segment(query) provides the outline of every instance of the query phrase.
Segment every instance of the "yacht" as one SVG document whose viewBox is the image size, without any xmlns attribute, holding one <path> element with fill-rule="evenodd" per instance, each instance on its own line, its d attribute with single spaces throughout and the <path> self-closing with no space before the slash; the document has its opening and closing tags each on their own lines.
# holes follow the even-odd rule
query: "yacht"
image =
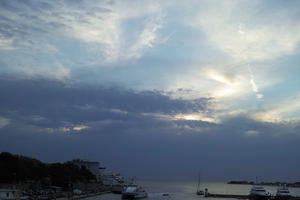
<svg viewBox="0 0 300 200">
<path fill-rule="evenodd" d="M 288 188 L 285 186 L 281 186 L 283 187 L 279 187 L 277 190 L 276 195 L 276 199 L 285 200 L 290 199 L 291 197 L 291 195 Z"/>
<path fill-rule="evenodd" d="M 196 194 L 199 195 L 204 195 L 204 191 L 202 190 L 197 190 Z"/>
<path fill-rule="evenodd" d="M 255 200 L 266 200 L 270 199 L 271 195 L 271 194 L 264 189 L 264 187 L 260 186 L 253 186 L 250 191 L 249 198 Z"/>
<path fill-rule="evenodd" d="M 117 194 L 122 194 L 122 192 L 125 188 L 126 186 L 120 183 L 119 184 L 115 184 L 111 186 L 111 192 Z"/>
<path fill-rule="evenodd" d="M 143 188 L 136 185 L 129 185 L 131 186 L 127 186 L 125 190 L 122 193 L 122 199 L 138 199 L 147 198 L 147 193 Z"/>
</svg>

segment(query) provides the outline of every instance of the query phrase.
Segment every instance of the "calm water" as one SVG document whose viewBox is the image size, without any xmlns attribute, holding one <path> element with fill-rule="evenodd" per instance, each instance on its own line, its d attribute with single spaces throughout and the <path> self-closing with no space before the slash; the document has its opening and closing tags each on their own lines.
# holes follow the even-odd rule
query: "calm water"
<svg viewBox="0 0 300 200">
<path fill-rule="evenodd" d="M 145 188 L 148 193 L 148 200 L 200 200 L 198 199 L 207 200 L 225 200 L 221 198 L 215 199 L 217 198 L 208 198 L 200 197 L 195 194 L 197 182 L 154 182 L 145 181 L 137 183 Z M 201 188 L 208 188 L 209 193 L 230 194 L 243 194 L 247 195 L 249 192 L 252 186 L 248 185 L 234 185 L 223 183 L 216 183 L 208 182 L 201 184 Z M 120 200 L 122 195 L 110 194 L 106 194 L 101 196 L 89 198 L 88 200 Z M 292 195 L 296 196 L 300 196 L 300 188 L 289 188 Z M 264 186 L 266 190 L 270 192 L 271 194 L 275 194 L 277 187 L 268 186 Z M 162 196 L 163 193 L 167 193 L 171 195 L 168 196 Z M 231 199 L 226 199 L 227 200 Z"/>
</svg>

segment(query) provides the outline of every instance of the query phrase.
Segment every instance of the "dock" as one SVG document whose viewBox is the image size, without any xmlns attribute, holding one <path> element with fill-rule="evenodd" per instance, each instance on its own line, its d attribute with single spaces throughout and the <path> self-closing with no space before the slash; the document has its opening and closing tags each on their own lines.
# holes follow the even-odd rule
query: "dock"
<svg viewBox="0 0 300 200">
<path fill-rule="evenodd" d="M 214 194 L 208 193 L 204 196 L 206 197 L 217 198 L 228 198 L 243 199 L 249 199 L 249 195 L 242 195 L 226 194 Z"/>
<path fill-rule="evenodd" d="M 249 195 L 243 195 L 227 194 L 216 194 L 208 193 L 204 195 L 206 196 L 204 197 L 217 198 L 227 198 L 242 199 L 250 199 Z M 296 196 L 293 196 L 289 199 L 292 200 L 300 200 L 300 197 Z M 273 200 L 277 198 L 274 196 L 270 196 L 270 200 Z"/>
</svg>

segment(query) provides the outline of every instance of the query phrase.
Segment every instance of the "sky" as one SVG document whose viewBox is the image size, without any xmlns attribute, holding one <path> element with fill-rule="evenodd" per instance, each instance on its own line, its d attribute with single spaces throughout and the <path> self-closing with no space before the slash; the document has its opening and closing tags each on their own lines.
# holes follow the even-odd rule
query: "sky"
<svg viewBox="0 0 300 200">
<path fill-rule="evenodd" d="M 196 180 L 200 170 L 204 180 L 218 181 L 235 180 L 249 180 L 282 181 L 299 181 L 300 155 L 300 44 L 300 1 L 258 0 L 188 0 L 184 1 L 168 0 L 89 0 L 25 0 L 0 0 L 0 150 L 34 157 L 46 162 L 61 162 L 77 158 L 99 161 L 108 171 L 119 172 L 126 176 L 144 179 L 177 180 Z"/>
</svg>

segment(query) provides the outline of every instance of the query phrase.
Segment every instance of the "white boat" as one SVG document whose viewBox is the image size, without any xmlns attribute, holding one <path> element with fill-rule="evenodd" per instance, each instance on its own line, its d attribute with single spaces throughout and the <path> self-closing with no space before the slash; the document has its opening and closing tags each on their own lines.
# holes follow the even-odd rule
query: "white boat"
<svg viewBox="0 0 300 200">
<path fill-rule="evenodd" d="M 111 186 L 111 192 L 117 194 L 121 194 L 125 188 L 124 184 L 115 184 Z"/>
<path fill-rule="evenodd" d="M 271 196 L 272 195 L 263 188 L 265 187 L 259 186 L 253 186 L 250 191 L 249 197 L 250 199 L 259 200 L 268 200 Z"/>
<path fill-rule="evenodd" d="M 289 189 L 285 186 L 281 186 L 283 187 L 279 187 L 277 190 L 276 195 L 276 199 L 285 200 L 290 199 L 291 197 L 291 195 Z"/>
<path fill-rule="evenodd" d="M 147 198 L 148 194 L 147 193 L 143 188 L 136 185 L 129 185 L 131 186 L 127 186 L 125 190 L 123 191 L 122 195 L 122 199 L 138 199 Z"/>
</svg>

